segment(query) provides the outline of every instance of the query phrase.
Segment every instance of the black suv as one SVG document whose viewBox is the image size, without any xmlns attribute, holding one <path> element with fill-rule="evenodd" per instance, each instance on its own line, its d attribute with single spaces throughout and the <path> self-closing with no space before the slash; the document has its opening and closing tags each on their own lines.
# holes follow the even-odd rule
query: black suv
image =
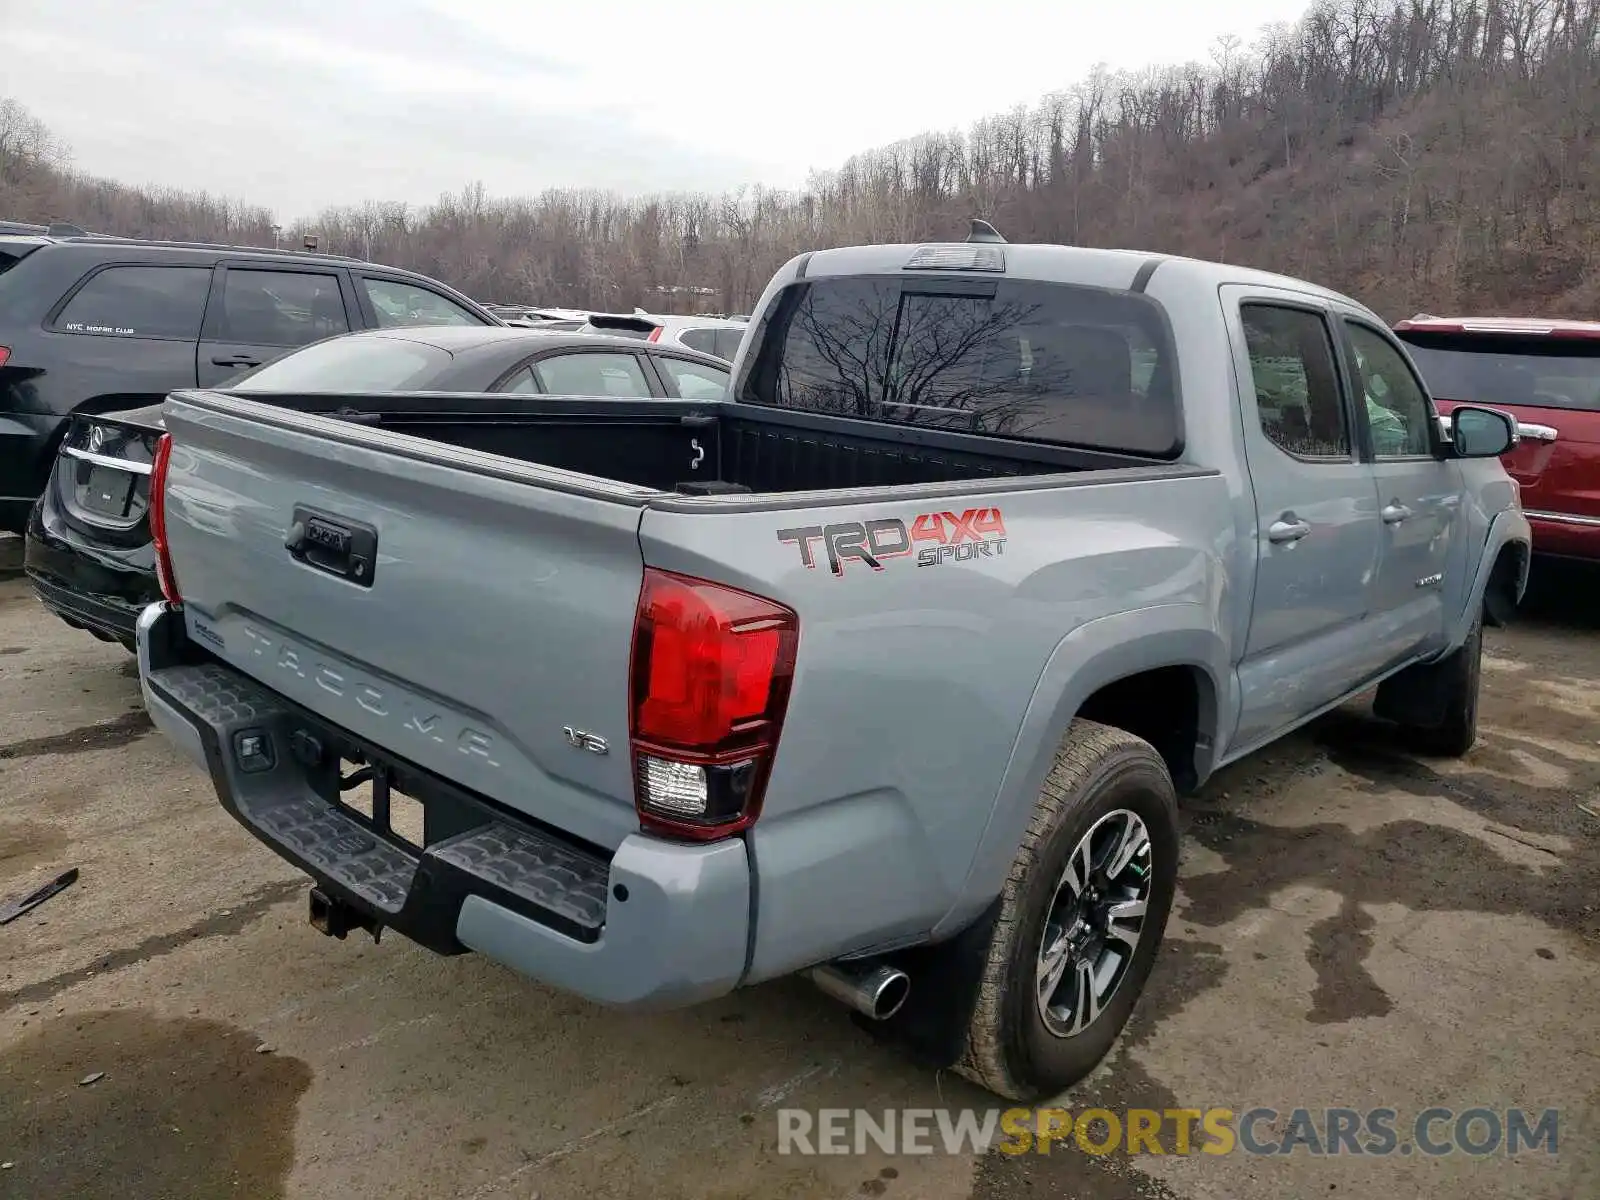
<svg viewBox="0 0 1600 1200">
<path fill-rule="evenodd" d="M 337 256 L 280 250 L 59 233 L 56 225 L 44 233 L 0 233 L 0 529 L 23 533 L 34 501 L 43 491 L 72 415 L 112 412 L 157 404 L 174 388 L 213 386 L 295 347 L 349 330 L 414 325 L 504 325 L 502 321 L 478 304 L 434 280 L 400 270 Z"/>
<path fill-rule="evenodd" d="M 138 607 L 151 598 L 154 562 L 145 521 L 152 453 L 161 430 L 161 404 L 169 390 L 218 385 L 299 347 L 352 330 L 425 325 L 498 326 L 506 324 L 475 302 L 424 276 L 346 258 L 290 251 L 98 237 L 51 227 L 46 234 L 0 235 L 0 528 L 26 533 L 26 569 L 41 600 L 63 620 L 107 640 L 130 644 Z"/>
</svg>

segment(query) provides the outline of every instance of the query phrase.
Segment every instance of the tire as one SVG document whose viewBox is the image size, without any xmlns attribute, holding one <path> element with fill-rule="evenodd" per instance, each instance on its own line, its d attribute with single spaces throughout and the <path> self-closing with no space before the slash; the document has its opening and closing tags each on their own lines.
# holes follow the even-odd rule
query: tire
<svg viewBox="0 0 1600 1200">
<path fill-rule="evenodd" d="M 1129 1018 L 1155 960 L 1176 888 L 1179 841 L 1175 790 L 1164 761 L 1150 744 L 1122 730 L 1078 719 L 1068 730 L 1040 792 L 1032 817 L 1005 882 L 966 1037 L 965 1052 L 955 1070 L 973 1082 L 1004 1098 L 1027 1101 L 1060 1091 L 1089 1074 L 1106 1055 Z M 1071 894 L 1065 873 L 1087 837 L 1098 875 L 1100 844 L 1132 827 L 1123 814 L 1135 816 L 1148 836 L 1147 876 L 1135 877 L 1140 855 L 1116 878 L 1142 892 L 1146 909 L 1130 954 L 1124 950 L 1125 939 L 1100 938 L 1100 946 L 1123 955 L 1097 1013 L 1080 1022 L 1056 1008 L 1048 1019 L 1038 998 L 1047 934 L 1054 941 L 1082 908 L 1079 896 Z M 1070 986 L 1068 976 L 1081 980 L 1075 963 L 1092 961 L 1095 933 L 1083 926 L 1079 934 L 1091 948 L 1082 959 L 1070 960 L 1056 987 Z M 1126 898 L 1128 890 L 1106 887 L 1103 893 Z"/>
</svg>

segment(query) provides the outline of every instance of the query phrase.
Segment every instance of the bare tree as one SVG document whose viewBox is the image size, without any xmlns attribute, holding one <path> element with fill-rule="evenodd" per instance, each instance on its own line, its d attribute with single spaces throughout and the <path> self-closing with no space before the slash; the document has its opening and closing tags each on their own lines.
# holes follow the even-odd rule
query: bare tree
<svg viewBox="0 0 1600 1200">
<path fill-rule="evenodd" d="M 724 196 L 676 194 L 631 198 L 569 189 L 499 200 L 478 183 L 424 206 L 375 201 L 283 224 L 286 245 L 315 228 L 329 249 L 414 267 L 485 298 L 624 309 L 658 302 L 744 312 L 778 265 L 800 250 L 864 241 L 916 242 L 958 236 L 972 214 L 995 220 L 1011 239 L 1148 247 L 1312 275 L 1395 315 L 1441 304 L 1593 314 L 1600 301 L 1600 67 L 1600 0 L 1315 0 L 1299 22 L 1268 27 L 1250 44 L 1232 35 L 1217 40 L 1206 63 L 1120 74 L 1102 65 L 1034 106 L 984 118 L 965 131 L 933 132 L 858 154 L 791 193 L 752 189 Z M 0 215 L 20 220 L 64 219 L 111 232 L 273 244 L 274 214 L 237 198 L 136 189 L 72 172 L 65 146 L 17 101 L 0 99 Z M 925 361 L 939 362 L 955 345 L 931 347 Z M 973 412 L 984 398 L 968 394 L 959 400 Z M 916 381 L 899 380 L 900 395 L 916 393 Z M 879 393 L 840 403 L 880 403 Z"/>
</svg>

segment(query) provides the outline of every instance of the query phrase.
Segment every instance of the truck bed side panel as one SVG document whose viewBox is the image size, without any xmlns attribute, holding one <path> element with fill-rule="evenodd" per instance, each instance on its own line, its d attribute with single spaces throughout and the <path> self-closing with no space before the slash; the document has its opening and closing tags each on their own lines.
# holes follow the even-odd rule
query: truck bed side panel
<svg viewBox="0 0 1600 1200">
<path fill-rule="evenodd" d="M 1109 613 L 1180 604 L 1209 645 L 1223 645 L 1217 615 L 1228 603 L 1222 562 L 1231 549 L 1212 518 L 1227 502 L 1227 485 L 1218 475 L 1182 466 L 1042 478 L 1036 487 L 950 497 L 928 488 L 924 499 L 795 498 L 760 511 L 647 510 L 640 533 L 646 563 L 739 585 L 792 606 L 800 615 L 800 648 L 788 712 L 761 816 L 747 838 L 757 879 L 753 980 L 768 977 L 840 953 L 926 936 L 961 895 L 1036 687 L 1058 644 L 1076 628 Z M 884 549 L 906 544 L 906 552 L 869 562 L 842 558 L 835 574 L 823 529 L 873 524 Z M 799 550 L 807 529 L 814 533 L 809 568 Z"/>
<path fill-rule="evenodd" d="M 174 399 L 165 410 L 174 441 L 168 489 L 167 527 L 192 637 L 220 657 L 334 724 L 501 804 L 610 849 L 637 828 L 626 747 L 628 658 L 641 574 L 637 506 L 530 485 L 416 458 L 404 459 L 308 429 L 254 420 Z M 294 560 L 284 546 L 298 505 L 375 529 L 376 558 L 368 587 Z M 600 755 L 573 746 L 563 728 L 607 732 L 613 751 Z"/>
</svg>

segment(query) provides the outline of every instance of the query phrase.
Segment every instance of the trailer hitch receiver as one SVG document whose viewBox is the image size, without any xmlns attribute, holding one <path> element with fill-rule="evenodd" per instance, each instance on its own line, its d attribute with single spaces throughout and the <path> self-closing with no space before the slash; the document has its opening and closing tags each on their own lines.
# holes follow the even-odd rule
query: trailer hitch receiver
<svg viewBox="0 0 1600 1200">
<path fill-rule="evenodd" d="M 383 925 L 366 914 L 328 895 L 319 888 L 310 889 L 308 917 L 311 925 L 323 934 L 344 940 L 351 929 L 364 929 L 371 934 L 375 943 L 380 940 Z"/>
</svg>

